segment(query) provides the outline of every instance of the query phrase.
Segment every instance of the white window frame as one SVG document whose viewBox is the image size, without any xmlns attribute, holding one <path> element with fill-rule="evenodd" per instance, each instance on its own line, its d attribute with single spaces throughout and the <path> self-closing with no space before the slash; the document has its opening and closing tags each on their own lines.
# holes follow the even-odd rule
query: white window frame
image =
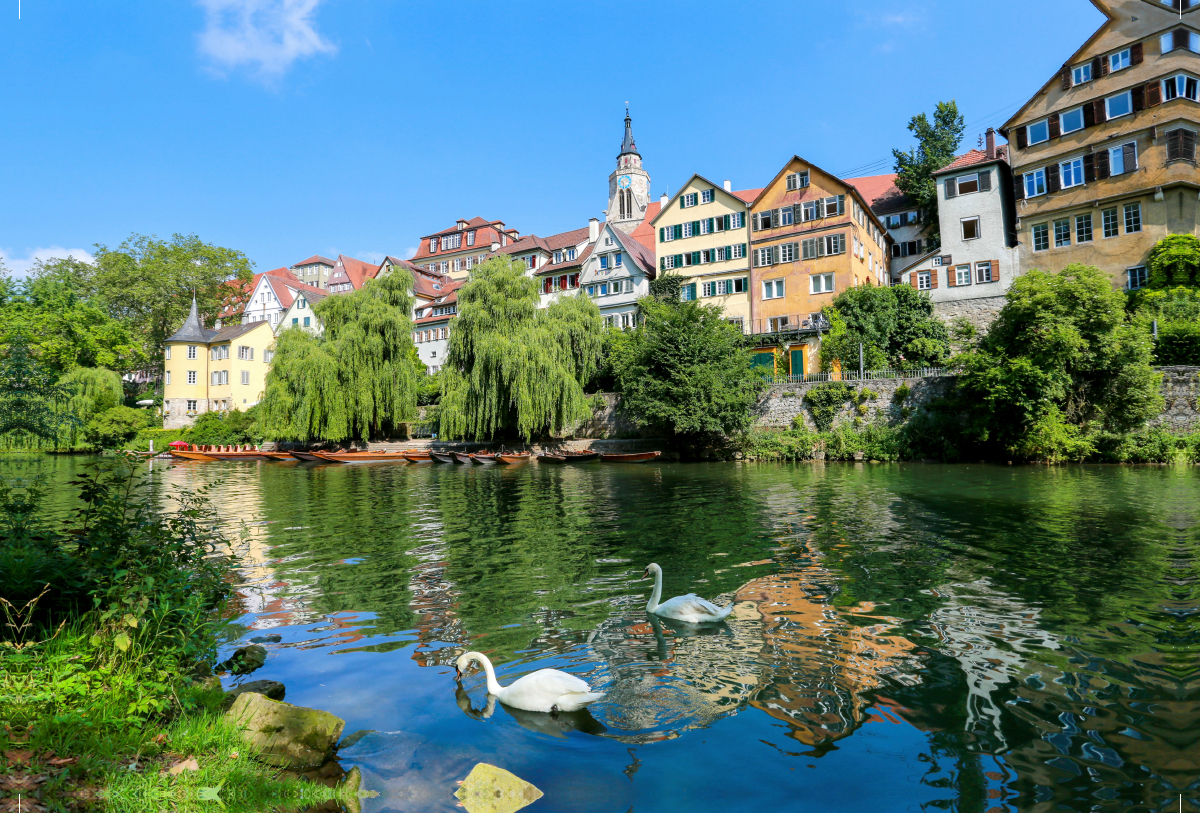
<svg viewBox="0 0 1200 813">
<path fill-rule="evenodd" d="M 1164 103 L 1181 97 L 1193 101 L 1199 101 L 1198 95 L 1200 91 L 1200 81 L 1195 77 L 1185 73 L 1181 73 L 1162 79 L 1162 99 Z M 1188 90 L 1192 91 L 1189 96 Z"/>
<path fill-rule="evenodd" d="M 1025 193 L 1025 198 L 1030 198 L 1040 196 L 1046 194 L 1045 168 L 1040 168 L 1030 172 L 1024 173 Z"/>
<path fill-rule="evenodd" d="M 187 360 L 193 360 L 197 358 L 197 345 L 187 345 Z"/>
<path fill-rule="evenodd" d="M 248 370 L 241 370 L 241 384 L 244 386 L 249 386 L 250 382 L 250 374 Z"/>
<path fill-rule="evenodd" d="M 932 271 L 929 270 L 913 272 L 917 274 L 917 290 L 932 290 Z"/>
<path fill-rule="evenodd" d="M 1049 131 L 1049 124 L 1048 119 L 1044 119 L 1030 124 L 1026 126 L 1027 138 L 1027 145 L 1030 146 L 1048 141 L 1050 140 Z M 1035 139 L 1034 134 L 1034 128 L 1045 128 L 1045 137 Z"/>
<path fill-rule="evenodd" d="M 1084 124 L 1083 107 L 1081 106 L 1060 113 L 1060 130 L 1063 135 L 1084 129 Z M 1078 126 L 1068 128 L 1067 116 L 1078 115 Z"/>
<path fill-rule="evenodd" d="M 1132 64 L 1131 59 L 1131 49 L 1126 48 L 1107 56 L 1110 74 L 1122 70 L 1129 68 Z"/>
<path fill-rule="evenodd" d="M 1060 218 L 1052 222 L 1053 230 L 1053 248 L 1069 248 L 1072 244 L 1071 218 L 1066 218 Z"/>
<path fill-rule="evenodd" d="M 960 231 L 963 241 L 967 241 L 981 239 L 982 235 L 980 219 L 979 215 L 960 219 Z M 966 237 L 966 230 L 967 224 L 974 221 L 976 233 L 974 237 Z"/>
<path fill-rule="evenodd" d="M 1051 246 L 1050 239 L 1050 223 L 1040 223 L 1031 225 L 1030 230 L 1030 243 L 1033 252 L 1040 252 L 1049 250 Z M 1046 243 L 1044 248 L 1038 248 L 1037 244 L 1038 242 L 1037 237 L 1039 228 L 1045 238 Z"/>
<path fill-rule="evenodd" d="M 762 292 L 763 300 L 779 299 L 784 297 L 785 293 L 785 283 L 783 279 L 773 279 L 762 281 Z"/>
<path fill-rule="evenodd" d="M 1123 204 L 1121 212 L 1121 222 L 1125 234 L 1137 233 L 1141 233 L 1144 228 L 1143 215 L 1140 202 Z M 1130 215 L 1131 210 L 1135 211 L 1135 215 L 1137 228 L 1131 230 L 1129 227 L 1131 218 Z"/>
<path fill-rule="evenodd" d="M 814 274 L 810 275 L 810 294 L 832 293 L 834 289 L 834 273 L 829 272 Z"/>
<path fill-rule="evenodd" d="M 967 175 L 957 176 L 956 180 L 957 194 L 961 195 L 968 194 L 973 194 L 979 192 L 979 173 L 972 173 Z M 963 182 L 970 183 L 973 181 L 975 184 L 975 188 L 967 191 L 963 190 L 962 186 Z"/>
<path fill-rule="evenodd" d="M 980 261 L 975 263 L 976 269 L 976 282 L 982 284 L 996 281 L 996 271 L 995 264 L 991 261 Z M 987 268 L 987 279 L 983 279 L 983 270 Z"/>
<path fill-rule="evenodd" d="M 198 382 L 198 375 L 197 371 L 193 370 L 189 370 L 187 373 L 187 385 L 196 385 Z"/>
<path fill-rule="evenodd" d="M 698 197 L 697 193 L 690 193 L 684 194 L 681 199 L 681 208 L 691 208 L 697 206 Z"/>
<path fill-rule="evenodd" d="M 1145 266 L 1135 266 L 1126 269 L 1127 273 L 1127 286 L 1129 290 L 1136 290 L 1145 287 L 1148 278 Z M 1135 278 L 1137 282 L 1135 285 Z"/>
<path fill-rule="evenodd" d="M 955 267 L 955 283 L 956 287 L 962 287 L 972 285 L 972 268 L 970 264 L 960 265 Z"/>
<path fill-rule="evenodd" d="M 165 385 L 170 386 L 172 382 L 171 379 L 171 371 L 165 371 Z"/>
<path fill-rule="evenodd" d="M 1072 69 L 1072 85 L 1077 86 L 1092 81 L 1091 68 L 1091 63 L 1085 63 L 1082 65 L 1077 66 Z"/>
<path fill-rule="evenodd" d="M 1133 111 L 1131 90 L 1126 90 L 1122 92 L 1105 98 L 1105 116 L 1106 120 L 1111 120 L 1123 117 L 1128 115 L 1132 115 Z M 1124 99 L 1127 109 L 1122 113 L 1113 114 L 1112 110 L 1112 102 L 1119 99 Z"/>
<path fill-rule="evenodd" d="M 1060 162 L 1060 188 L 1066 189 L 1084 185 L 1085 181 L 1083 162 L 1083 158 L 1079 157 Z"/>
<path fill-rule="evenodd" d="M 708 203 L 713 202 L 714 198 L 714 189 L 708 189 L 706 190 L 702 190 L 700 203 Z"/>
<path fill-rule="evenodd" d="M 165 347 L 165 351 L 164 356 L 165 360 L 171 360 L 171 353 L 172 349 L 170 345 Z"/>
</svg>

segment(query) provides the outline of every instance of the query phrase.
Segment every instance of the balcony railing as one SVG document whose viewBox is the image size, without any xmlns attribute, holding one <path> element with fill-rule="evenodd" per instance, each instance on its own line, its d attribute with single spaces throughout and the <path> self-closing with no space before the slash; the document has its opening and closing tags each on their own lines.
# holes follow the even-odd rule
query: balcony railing
<svg viewBox="0 0 1200 813">
<path fill-rule="evenodd" d="M 750 333 L 754 335 L 791 333 L 829 330 L 830 324 L 823 316 L 811 314 L 793 314 L 752 320 Z"/>
</svg>

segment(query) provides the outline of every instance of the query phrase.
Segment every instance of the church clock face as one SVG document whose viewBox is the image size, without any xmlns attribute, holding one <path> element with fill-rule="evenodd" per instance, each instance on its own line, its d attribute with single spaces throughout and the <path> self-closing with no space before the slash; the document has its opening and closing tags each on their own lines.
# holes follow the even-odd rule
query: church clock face
<svg viewBox="0 0 1200 813">
<path fill-rule="evenodd" d="M 620 189 L 627 189 L 631 187 L 632 183 L 632 178 L 628 175 L 623 175 L 617 178 L 617 187 Z"/>
</svg>

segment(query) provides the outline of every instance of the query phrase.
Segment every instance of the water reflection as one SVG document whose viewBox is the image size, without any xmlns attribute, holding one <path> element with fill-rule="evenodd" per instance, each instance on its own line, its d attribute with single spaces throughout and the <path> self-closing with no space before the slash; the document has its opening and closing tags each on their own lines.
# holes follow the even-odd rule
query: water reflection
<svg viewBox="0 0 1200 813">
<path fill-rule="evenodd" d="M 282 635 L 265 670 L 287 681 L 289 700 L 322 705 L 351 719 L 349 727 L 380 729 L 349 751 L 385 793 L 372 810 L 451 809 L 437 788 L 490 757 L 547 791 L 539 806 L 554 810 L 753 810 L 810 799 L 836 809 L 1179 809 L 1196 809 L 1200 711 L 1196 584 L 1200 475 L 1193 469 L 1086 467 L 660 465 L 644 467 L 278 467 L 178 466 L 155 470 L 162 484 L 216 484 L 227 528 L 238 531 L 245 561 L 239 601 L 247 639 L 269 629 Z M 609 693 L 581 719 L 515 712 L 489 703 L 481 681 L 456 689 L 449 663 L 468 647 L 490 655 L 503 683 L 544 666 L 569 670 Z M 736 606 L 726 623 L 699 629 L 646 617 L 647 583 L 636 580 L 649 560 L 664 566 L 667 596 L 692 591 Z"/>
</svg>

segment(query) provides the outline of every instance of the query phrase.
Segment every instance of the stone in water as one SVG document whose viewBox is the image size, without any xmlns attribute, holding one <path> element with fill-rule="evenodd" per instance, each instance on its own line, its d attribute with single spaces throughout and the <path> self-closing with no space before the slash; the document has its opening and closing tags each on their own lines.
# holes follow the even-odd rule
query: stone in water
<svg viewBox="0 0 1200 813">
<path fill-rule="evenodd" d="M 478 763 L 457 790 L 455 794 L 469 813 L 514 813 L 544 796 L 539 789 L 509 772 L 488 763 Z"/>
</svg>

